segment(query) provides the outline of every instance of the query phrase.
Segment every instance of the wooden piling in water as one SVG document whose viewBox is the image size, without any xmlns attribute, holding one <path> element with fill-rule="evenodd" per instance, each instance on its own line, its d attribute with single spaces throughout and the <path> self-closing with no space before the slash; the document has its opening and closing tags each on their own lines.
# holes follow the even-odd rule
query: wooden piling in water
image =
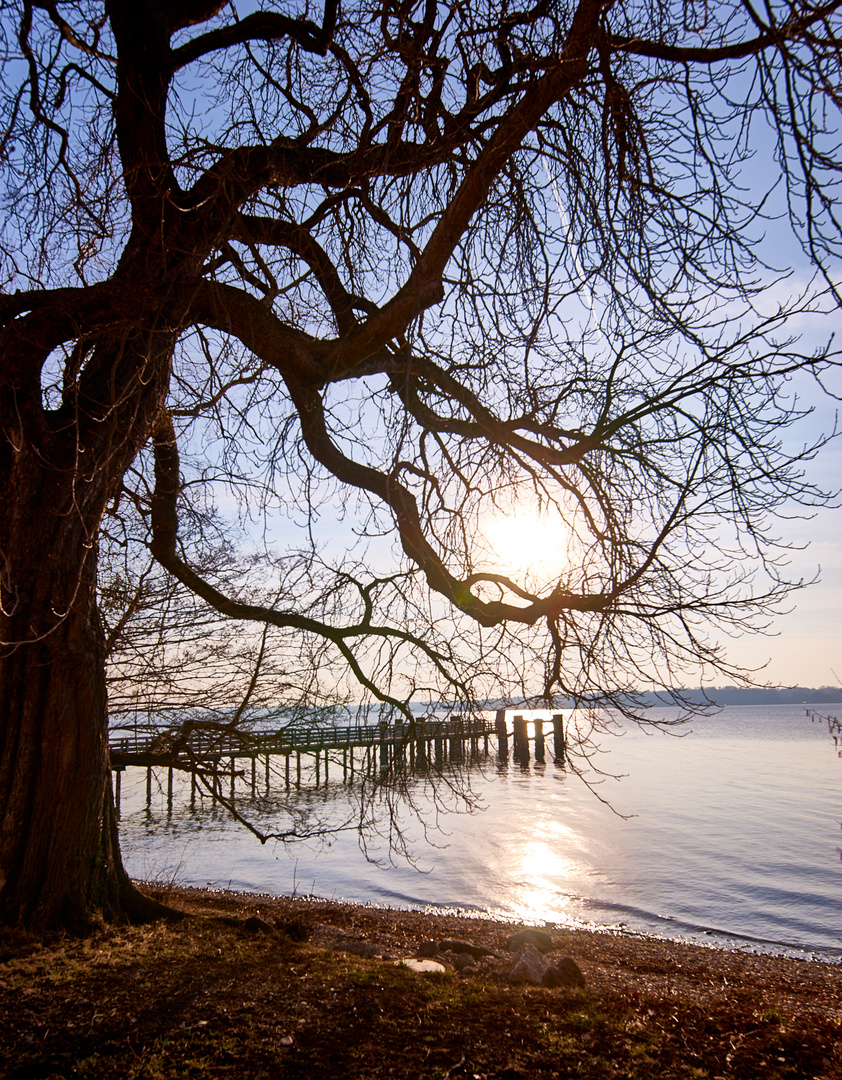
<svg viewBox="0 0 842 1080">
<path fill-rule="evenodd" d="M 554 714 L 552 718 L 553 728 L 554 754 L 556 761 L 560 763 L 564 763 L 566 752 L 566 745 L 563 714 Z"/>
<path fill-rule="evenodd" d="M 544 762 L 545 758 L 545 741 L 543 727 L 543 720 L 539 718 L 535 718 L 534 723 L 535 759 L 539 762 Z"/>
<path fill-rule="evenodd" d="M 513 718 L 513 741 L 514 755 L 517 760 L 529 761 L 529 751 L 527 721 L 523 715 L 515 715 Z"/>
<path fill-rule="evenodd" d="M 506 709 L 500 709 L 496 711 L 495 724 L 495 728 L 498 744 L 498 754 L 500 758 L 508 758 L 508 731 L 506 721 Z"/>
<path fill-rule="evenodd" d="M 567 755 L 567 741 L 565 737 L 565 716 L 561 713 L 553 713 L 553 753 L 560 766 L 565 764 L 565 758 Z"/>
</svg>

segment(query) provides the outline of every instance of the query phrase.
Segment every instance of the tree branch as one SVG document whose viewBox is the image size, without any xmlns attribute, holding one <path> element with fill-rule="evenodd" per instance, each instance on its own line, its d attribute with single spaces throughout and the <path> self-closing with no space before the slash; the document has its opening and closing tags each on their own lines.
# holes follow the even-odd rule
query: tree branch
<svg viewBox="0 0 842 1080">
<path fill-rule="evenodd" d="M 251 14 L 231 25 L 205 33 L 171 52 L 171 70 L 175 71 L 212 52 L 252 41 L 276 41 L 286 38 L 293 40 L 305 51 L 324 56 L 333 36 L 339 8 L 339 0 L 326 0 L 322 26 L 318 26 L 308 19 L 293 19 L 276 12 L 262 11 Z"/>
</svg>

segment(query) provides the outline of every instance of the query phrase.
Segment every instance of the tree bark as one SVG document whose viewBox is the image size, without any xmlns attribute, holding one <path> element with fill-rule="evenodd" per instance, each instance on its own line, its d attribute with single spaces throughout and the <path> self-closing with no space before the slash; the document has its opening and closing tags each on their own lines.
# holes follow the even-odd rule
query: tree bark
<svg viewBox="0 0 842 1080">
<path fill-rule="evenodd" d="M 101 469 L 84 476 L 76 461 L 67 469 L 50 466 L 31 448 L 8 438 L 0 452 L 0 479 L 7 494 L 0 534 L 2 557 L 2 595 L 0 663 L 0 919 L 4 924 L 82 932 L 100 920 L 146 919 L 162 909 L 137 892 L 122 866 L 110 783 L 104 634 L 96 602 L 96 535 L 108 485 Z"/>
</svg>

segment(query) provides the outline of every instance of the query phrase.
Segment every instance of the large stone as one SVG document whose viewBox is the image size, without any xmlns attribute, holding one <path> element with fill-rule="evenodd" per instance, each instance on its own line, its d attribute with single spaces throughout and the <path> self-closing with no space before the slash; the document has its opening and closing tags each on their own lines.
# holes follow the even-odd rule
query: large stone
<svg viewBox="0 0 842 1080">
<path fill-rule="evenodd" d="M 577 964 L 572 958 L 566 957 L 555 962 L 549 966 L 543 978 L 542 983 L 545 987 L 559 987 L 580 988 L 586 985 L 584 976 Z"/>
<path fill-rule="evenodd" d="M 553 948 L 553 942 L 551 937 L 547 932 L 532 928 L 525 928 L 509 936 L 507 940 L 507 949 L 511 952 L 516 952 L 526 945 L 531 945 L 541 953 L 549 953 Z"/>
<path fill-rule="evenodd" d="M 516 955 L 513 965 L 508 974 L 508 982 L 515 984 L 527 983 L 535 985 L 543 985 L 543 980 L 549 968 L 549 964 L 538 950 L 530 943 L 526 943 Z"/>
<path fill-rule="evenodd" d="M 475 959 L 480 959 L 484 957 L 496 955 L 493 951 L 485 947 L 456 939 L 445 939 L 439 943 L 440 951 L 445 952 L 462 953 L 467 954 Z"/>
<path fill-rule="evenodd" d="M 428 940 L 421 943 L 417 950 L 417 957 L 433 957 L 438 955 L 441 951 L 438 942 L 432 940 Z"/>
<path fill-rule="evenodd" d="M 447 950 L 441 954 L 453 965 L 455 971 L 462 971 L 468 968 L 473 968 L 476 962 L 474 957 L 467 952 Z"/>
<path fill-rule="evenodd" d="M 416 972 L 423 973 L 442 973 L 446 971 L 445 965 L 435 960 L 427 958 L 405 958 L 394 962 Z"/>
</svg>

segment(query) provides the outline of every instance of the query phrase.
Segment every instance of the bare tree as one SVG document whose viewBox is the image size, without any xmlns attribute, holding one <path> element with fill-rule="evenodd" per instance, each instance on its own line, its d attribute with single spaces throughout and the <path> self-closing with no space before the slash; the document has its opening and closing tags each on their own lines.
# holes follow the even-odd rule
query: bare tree
<svg viewBox="0 0 842 1080">
<path fill-rule="evenodd" d="M 822 437 L 793 452 L 782 436 L 804 414 L 792 392 L 792 378 L 829 375 L 835 354 L 800 349 L 788 330 L 793 314 L 838 309 L 840 3 L 586 0 L 552 3 L 351 3 L 293 16 L 274 3 L 243 11 L 215 0 L 111 3 L 20 0 L 3 6 L 3 194 L 0 407 L 2 638 L 0 796 L 0 916 L 8 924 L 83 926 L 93 915 L 141 917 L 151 909 L 122 872 L 108 780 L 105 630 L 97 594 L 97 551 L 105 513 L 127 499 L 145 514 L 149 551 L 165 571 L 219 615 L 270 628 L 298 658 L 318 656 L 313 693 L 359 692 L 399 712 L 417 696 L 445 694 L 468 704 L 493 693 L 621 695 L 651 677 L 670 687 L 704 664 L 734 676 L 716 641 L 721 630 L 758 628 L 792 587 L 776 544 L 775 515 L 827 500 L 803 474 Z M 204 539 L 183 518 L 200 491 L 251 521 L 262 518 L 275 578 L 255 584 L 202 573 Z M 483 535 L 493 514 L 541 507 L 569 561 L 549 582 L 495 567 Z M 768 264 L 764 230 L 787 231 L 817 275 L 799 292 Z M 319 537 L 342 514 L 347 536 Z"/>
</svg>

